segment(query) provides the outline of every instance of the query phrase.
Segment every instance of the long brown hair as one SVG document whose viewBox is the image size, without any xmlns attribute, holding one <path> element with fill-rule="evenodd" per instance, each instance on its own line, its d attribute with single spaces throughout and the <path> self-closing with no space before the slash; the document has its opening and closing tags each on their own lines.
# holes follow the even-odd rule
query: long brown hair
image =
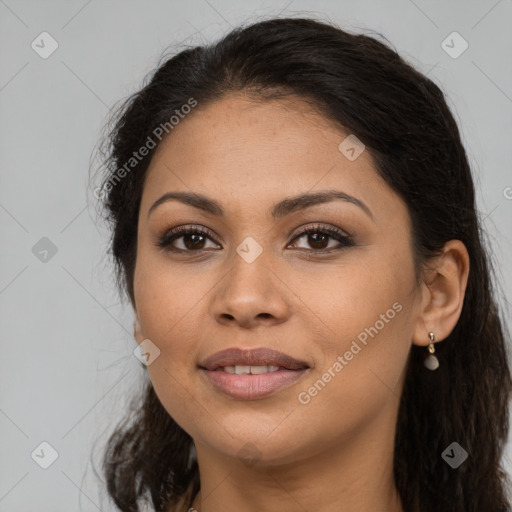
<svg viewBox="0 0 512 512">
<path fill-rule="evenodd" d="M 113 178 L 132 156 L 133 152 L 155 137 L 155 128 L 169 121 L 170 117 L 193 97 L 202 106 L 236 90 L 260 99 L 297 95 L 309 100 L 322 114 L 357 136 L 372 154 L 382 177 L 405 201 L 412 220 L 415 264 L 418 272 L 429 257 L 437 255 L 445 243 L 453 238 L 464 242 L 470 257 L 470 273 L 461 316 L 451 335 L 436 349 L 442 365 L 435 373 L 424 369 L 421 347 L 412 346 L 399 411 L 395 441 L 394 478 L 406 512 L 503 512 L 509 509 L 507 477 L 499 463 L 508 434 L 508 412 L 511 381 L 504 334 L 490 276 L 490 259 L 486 251 L 476 210 L 473 179 L 456 122 L 438 85 L 406 63 L 389 45 L 367 35 L 351 34 L 332 25 L 310 19 L 271 19 L 234 30 L 216 44 L 188 48 L 159 65 L 143 88 L 125 101 L 113 117 L 101 149 L 105 172 L 100 196 L 112 230 L 111 250 L 116 268 L 118 286 L 134 305 L 133 281 L 136 252 L 138 214 L 145 175 L 154 149 L 113 184 Z M 109 439 L 103 461 L 108 493 L 119 509 L 125 512 L 138 512 L 139 504 L 146 499 L 159 512 L 183 499 L 190 506 L 200 486 L 197 462 L 191 455 L 192 439 L 165 411 L 148 380 L 139 410 L 130 413 Z M 451 468 L 440 455 L 454 441 L 467 450 L 469 457 L 458 469 Z"/>
</svg>

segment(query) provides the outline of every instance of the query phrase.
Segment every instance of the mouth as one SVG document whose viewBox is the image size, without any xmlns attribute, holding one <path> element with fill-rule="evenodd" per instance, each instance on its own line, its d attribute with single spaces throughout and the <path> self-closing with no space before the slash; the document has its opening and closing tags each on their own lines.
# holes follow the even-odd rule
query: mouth
<svg viewBox="0 0 512 512">
<path fill-rule="evenodd" d="M 269 365 L 230 365 L 216 368 L 216 369 L 212 371 L 222 371 L 229 374 L 246 375 L 256 375 L 275 372 L 281 369 L 290 369 L 279 366 Z"/>
<path fill-rule="evenodd" d="M 213 387 L 217 391 L 236 399 L 243 400 L 249 400 L 260 399 L 292 385 L 304 375 L 311 368 L 306 362 L 294 358 L 286 354 L 269 349 L 260 349 L 246 350 L 234 348 L 216 353 L 202 361 L 198 366 L 201 373 Z"/>
<path fill-rule="evenodd" d="M 294 358 L 284 353 L 270 349 L 264 348 L 252 349 L 231 348 L 218 352 L 208 357 L 199 364 L 199 367 L 211 371 L 228 368 L 228 373 L 248 374 L 249 373 L 255 374 L 275 371 L 280 368 L 291 370 L 301 370 L 309 367 L 308 363 Z M 232 371 L 234 367 L 235 371 Z"/>
</svg>

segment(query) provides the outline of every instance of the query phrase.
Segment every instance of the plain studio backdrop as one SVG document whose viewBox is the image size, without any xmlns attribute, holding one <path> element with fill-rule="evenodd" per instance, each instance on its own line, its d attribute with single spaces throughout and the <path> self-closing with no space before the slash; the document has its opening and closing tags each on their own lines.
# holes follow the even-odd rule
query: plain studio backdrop
<svg viewBox="0 0 512 512">
<path fill-rule="evenodd" d="M 512 255 L 511 232 L 512 204 L 511 145 L 512 73 L 507 55 L 512 55 L 512 1 L 483 0 L 440 2 L 420 0 L 365 1 L 303 0 L 255 1 L 241 0 L 136 1 L 116 0 L 0 0 L 0 210 L 1 232 L 0 289 L 2 351 L 0 377 L 0 430 L 1 436 L 0 511 L 23 512 L 115 510 L 101 496 L 101 486 L 93 471 L 91 452 L 97 462 L 107 434 L 122 415 L 128 396 L 138 391 L 142 374 L 141 363 L 135 358 L 131 309 L 120 304 L 113 282 L 110 261 L 104 254 L 109 240 L 105 224 L 99 224 L 88 178 L 90 157 L 110 108 L 140 86 L 144 76 L 155 67 L 165 48 L 177 52 L 186 46 L 213 41 L 236 25 L 274 16 L 310 16 L 333 21 L 349 31 L 382 33 L 404 57 L 441 86 L 458 121 L 476 180 L 479 211 L 491 245 L 507 323 L 511 326 Z M 511 471 L 509 443 L 504 464 Z"/>
</svg>

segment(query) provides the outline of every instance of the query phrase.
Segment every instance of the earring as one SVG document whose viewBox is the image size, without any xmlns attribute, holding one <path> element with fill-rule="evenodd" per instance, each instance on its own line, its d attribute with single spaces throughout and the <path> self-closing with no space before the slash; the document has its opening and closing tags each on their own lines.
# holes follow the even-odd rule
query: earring
<svg viewBox="0 0 512 512">
<path fill-rule="evenodd" d="M 432 371 L 437 369 L 439 366 L 439 362 L 438 358 L 434 355 L 435 351 L 434 345 L 435 337 L 434 333 L 430 331 L 429 335 L 430 343 L 428 347 L 428 350 L 430 354 L 425 360 L 424 363 L 425 367 Z"/>
</svg>

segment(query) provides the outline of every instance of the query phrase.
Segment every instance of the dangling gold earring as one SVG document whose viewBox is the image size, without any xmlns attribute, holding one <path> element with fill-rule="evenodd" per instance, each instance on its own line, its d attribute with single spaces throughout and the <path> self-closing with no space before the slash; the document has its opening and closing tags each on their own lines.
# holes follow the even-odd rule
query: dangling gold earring
<svg viewBox="0 0 512 512">
<path fill-rule="evenodd" d="M 430 354 L 425 360 L 424 363 L 425 367 L 432 371 L 437 369 L 439 366 L 439 362 L 438 358 L 434 355 L 435 351 L 434 345 L 435 337 L 434 333 L 430 331 L 429 335 L 430 343 L 428 347 L 428 350 Z"/>
</svg>

